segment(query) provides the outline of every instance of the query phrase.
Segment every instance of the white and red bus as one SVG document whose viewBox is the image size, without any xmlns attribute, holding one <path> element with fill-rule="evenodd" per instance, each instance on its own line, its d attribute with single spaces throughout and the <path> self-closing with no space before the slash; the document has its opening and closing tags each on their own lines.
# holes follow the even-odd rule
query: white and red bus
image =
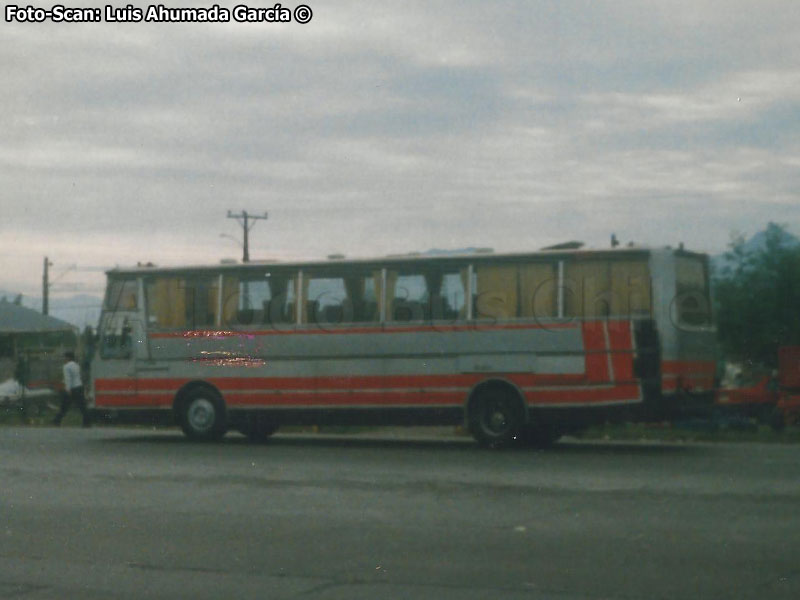
<svg viewBox="0 0 800 600">
<path fill-rule="evenodd" d="M 555 250 L 501 255 L 488 252 L 454 256 L 400 256 L 377 259 L 235 264 L 176 268 L 141 267 L 111 270 L 99 328 L 99 349 L 92 363 L 92 393 L 96 416 L 107 421 L 174 423 L 193 439 L 215 439 L 233 428 L 254 438 L 266 438 L 280 426 L 292 424 L 464 424 L 480 443 L 499 446 L 519 437 L 543 446 L 565 433 L 610 420 L 664 420 L 691 406 L 711 404 L 715 377 L 715 336 L 710 307 L 707 256 L 678 249 L 620 248 L 607 250 Z"/>
</svg>

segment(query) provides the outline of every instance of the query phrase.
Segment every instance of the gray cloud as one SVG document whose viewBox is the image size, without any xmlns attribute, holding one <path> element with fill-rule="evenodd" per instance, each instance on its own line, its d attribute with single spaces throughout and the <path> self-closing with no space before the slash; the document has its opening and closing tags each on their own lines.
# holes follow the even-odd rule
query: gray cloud
<svg viewBox="0 0 800 600">
<path fill-rule="evenodd" d="M 227 209 L 270 210 L 271 219 L 253 231 L 254 254 L 264 256 L 368 255 L 435 247 L 492 246 L 500 250 L 526 249 L 575 238 L 606 245 L 609 233 L 651 244 L 684 242 L 701 250 L 720 251 L 732 230 L 752 231 L 775 219 L 800 231 L 798 105 L 800 101 L 800 50 L 795 41 L 800 15 L 792 0 L 707 2 L 538 2 L 456 3 L 318 2 L 310 25 L 174 24 L 0 25 L 0 107 L 0 205 L 6 218 L 0 221 L 0 289 L 36 290 L 42 256 L 47 253 L 62 263 L 207 262 L 239 254 L 234 243 L 218 236 L 238 231 L 224 216 Z M 102 285 L 97 274 L 74 273 L 75 284 Z"/>
</svg>

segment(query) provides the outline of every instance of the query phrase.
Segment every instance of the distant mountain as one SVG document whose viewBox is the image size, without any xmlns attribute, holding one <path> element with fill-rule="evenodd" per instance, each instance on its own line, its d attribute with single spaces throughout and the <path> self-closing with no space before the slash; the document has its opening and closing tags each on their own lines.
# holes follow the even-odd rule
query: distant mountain
<svg viewBox="0 0 800 600">
<path fill-rule="evenodd" d="M 82 328 L 88 325 L 93 327 L 97 327 L 99 321 L 102 299 L 98 297 L 85 294 L 80 294 L 69 297 L 53 298 L 50 299 L 49 314 Z M 39 307 L 41 310 L 41 299 L 39 299 Z"/>
<path fill-rule="evenodd" d="M 98 325 L 102 298 L 85 294 L 79 294 L 74 296 L 64 297 L 50 297 L 48 313 L 52 316 L 82 328 L 90 324 L 93 328 Z M 33 309 L 40 312 L 42 308 L 42 301 L 40 297 L 22 296 L 21 306 Z M 5 297 L 8 302 L 13 302 L 18 294 L 4 290 L 0 290 L 0 298 Z"/>
<path fill-rule="evenodd" d="M 451 255 L 478 254 L 492 253 L 494 249 L 486 247 L 466 247 L 468 248 L 454 249 L 446 249 L 432 248 L 422 253 L 422 255 L 429 256 L 447 256 Z"/>
<path fill-rule="evenodd" d="M 0 300 L 4 298 L 9 302 L 14 302 L 17 297 L 21 295 L 21 305 L 30 308 L 41 310 L 41 300 L 39 300 L 38 306 L 34 303 L 32 298 L 22 295 L 17 292 L 7 291 L 9 290 L 0 289 Z"/>
<path fill-rule="evenodd" d="M 800 239 L 772 222 L 767 225 L 766 229 L 755 234 L 746 241 L 743 246 L 745 253 L 750 254 L 766 249 L 767 240 L 773 235 L 779 235 L 782 245 L 789 248 L 800 246 Z M 731 260 L 726 257 L 727 252 L 717 255 L 711 257 L 711 261 L 712 267 L 715 273 L 720 274 L 727 267 L 731 267 L 735 266 L 735 261 Z"/>
</svg>

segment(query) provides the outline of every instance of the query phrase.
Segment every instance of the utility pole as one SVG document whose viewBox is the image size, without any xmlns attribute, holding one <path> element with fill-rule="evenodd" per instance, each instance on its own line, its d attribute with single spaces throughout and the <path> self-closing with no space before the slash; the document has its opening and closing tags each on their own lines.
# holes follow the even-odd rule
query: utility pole
<svg viewBox="0 0 800 600">
<path fill-rule="evenodd" d="M 49 267 L 54 264 L 48 260 L 48 257 L 44 257 L 43 270 L 43 288 L 42 311 L 42 315 L 48 315 L 49 311 L 49 286 L 50 288 L 49 279 Z"/>
<path fill-rule="evenodd" d="M 249 262 L 249 251 L 248 234 L 250 230 L 254 226 L 256 221 L 261 219 L 265 220 L 269 217 L 266 211 L 261 215 L 250 215 L 244 210 L 239 214 L 235 214 L 229 210 L 226 218 L 235 218 L 243 228 L 243 255 L 242 262 Z"/>
</svg>

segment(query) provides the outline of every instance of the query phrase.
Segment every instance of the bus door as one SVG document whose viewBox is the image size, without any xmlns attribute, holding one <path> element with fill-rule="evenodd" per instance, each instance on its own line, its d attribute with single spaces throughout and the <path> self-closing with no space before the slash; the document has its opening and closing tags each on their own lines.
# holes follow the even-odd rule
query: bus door
<svg viewBox="0 0 800 600">
<path fill-rule="evenodd" d="M 96 404 L 100 406 L 128 406 L 141 404 L 138 392 L 138 378 L 139 364 L 148 359 L 148 346 L 141 309 L 142 305 L 138 281 L 134 279 L 116 280 L 111 279 L 108 284 L 106 299 L 100 323 L 99 360 L 95 364 L 94 373 Z"/>
</svg>

